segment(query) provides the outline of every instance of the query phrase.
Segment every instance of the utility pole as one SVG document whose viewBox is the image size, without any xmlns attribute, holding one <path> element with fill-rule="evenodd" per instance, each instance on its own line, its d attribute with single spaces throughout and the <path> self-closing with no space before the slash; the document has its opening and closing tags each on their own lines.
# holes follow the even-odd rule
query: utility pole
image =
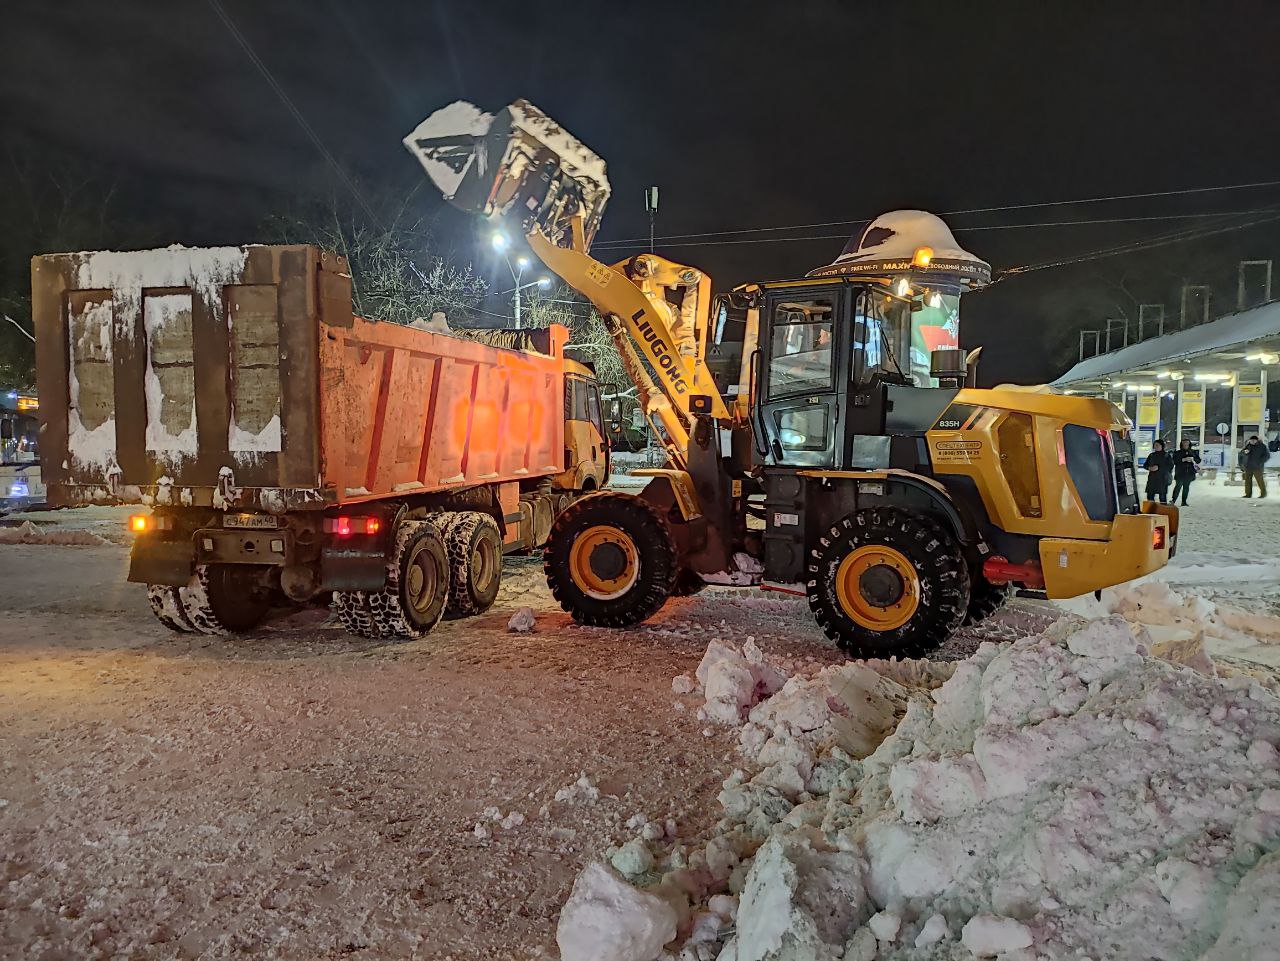
<svg viewBox="0 0 1280 961">
<path fill-rule="evenodd" d="M 649 215 L 650 235 L 649 251 L 653 254 L 655 246 L 655 223 L 659 200 L 659 190 L 658 186 L 654 185 L 645 188 L 645 208 Z"/>
</svg>

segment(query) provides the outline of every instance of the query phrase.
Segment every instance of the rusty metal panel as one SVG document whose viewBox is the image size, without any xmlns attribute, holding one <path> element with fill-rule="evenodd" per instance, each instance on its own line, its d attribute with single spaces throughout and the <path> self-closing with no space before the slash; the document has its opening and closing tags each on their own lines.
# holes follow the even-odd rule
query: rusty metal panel
<svg viewBox="0 0 1280 961">
<path fill-rule="evenodd" d="M 45 470 L 54 503 L 138 501 L 273 510 L 322 507 L 340 501 L 534 478 L 563 470 L 563 330 L 550 336 L 548 354 L 500 349 L 455 337 L 352 317 L 348 268 L 343 258 L 305 246 L 247 247 L 49 255 L 33 259 L 32 271 Z"/>
<path fill-rule="evenodd" d="M 563 471 L 563 362 L 559 355 L 562 335 L 552 356 L 494 348 L 460 338 L 355 318 L 350 328 L 326 328 L 322 341 L 324 453 L 325 481 L 344 499 L 363 499 L 394 494 L 524 480 Z"/>
<path fill-rule="evenodd" d="M 174 249 L 49 255 L 32 259 L 33 313 L 37 325 L 38 378 L 47 411 L 42 443 L 57 503 L 154 500 L 213 506 L 231 496 L 250 506 L 268 496 L 273 503 L 315 500 L 319 476 L 315 275 L 320 252 L 311 247 L 263 247 Z M 299 430 L 289 443 L 285 408 L 295 401 Z M 299 331 L 290 343 L 283 330 Z"/>
</svg>

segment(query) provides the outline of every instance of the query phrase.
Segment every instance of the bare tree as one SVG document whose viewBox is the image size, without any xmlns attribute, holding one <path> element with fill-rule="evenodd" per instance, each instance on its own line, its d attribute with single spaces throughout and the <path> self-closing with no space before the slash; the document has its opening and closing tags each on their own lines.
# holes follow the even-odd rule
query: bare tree
<svg viewBox="0 0 1280 961">
<path fill-rule="evenodd" d="M 288 243 L 311 243 L 346 257 L 352 274 L 353 308 L 359 316 L 406 324 L 441 310 L 453 324 L 475 318 L 488 285 L 469 265 L 457 266 L 434 253 L 433 237 L 421 219 L 410 216 L 407 197 L 396 209 L 387 226 L 370 223 L 368 218 L 332 199 L 268 219 L 267 230 L 272 239 Z"/>
</svg>

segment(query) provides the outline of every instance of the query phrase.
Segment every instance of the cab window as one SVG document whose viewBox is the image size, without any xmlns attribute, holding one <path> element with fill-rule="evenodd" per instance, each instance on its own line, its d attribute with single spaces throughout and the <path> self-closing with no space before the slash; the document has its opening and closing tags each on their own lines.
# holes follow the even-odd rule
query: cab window
<svg viewBox="0 0 1280 961">
<path fill-rule="evenodd" d="M 833 335 L 834 303 L 829 297 L 811 300 L 780 302 L 775 307 L 771 333 L 768 394 L 770 398 L 799 394 L 809 394 L 830 391 L 833 379 Z"/>
<path fill-rule="evenodd" d="M 867 384 L 875 374 L 904 376 L 909 359 L 910 339 L 910 307 L 908 303 L 873 290 L 858 298 L 854 316 L 853 361 L 851 373 L 858 384 Z"/>
<path fill-rule="evenodd" d="M 566 377 L 566 390 L 565 417 L 569 420 L 589 421 L 600 427 L 603 423 L 597 385 L 589 381 L 575 377 Z"/>
</svg>

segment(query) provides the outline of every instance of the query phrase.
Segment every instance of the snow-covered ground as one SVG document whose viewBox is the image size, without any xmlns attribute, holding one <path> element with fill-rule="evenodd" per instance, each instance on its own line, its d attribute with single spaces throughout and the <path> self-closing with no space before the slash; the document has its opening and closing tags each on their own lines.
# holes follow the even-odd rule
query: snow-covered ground
<svg viewBox="0 0 1280 961">
<path fill-rule="evenodd" d="M 580 871 L 612 853 L 622 866 L 681 871 L 735 822 L 717 799 L 735 777 L 739 802 L 765 767 L 805 761 L 803 753 L 739 740 L 743 730 L 708 716 L 694 674 L 710 642 L 751 643 L 777 675 L 816 679 L 844 661 L 815 628 L 802 600 L 717 589 L 671 602 L 651 623 L 623 633 L 579 628 L 553 606 L 536 562 L 511 560 L 499 603 L 484 617 L 443 624 L 424 640 L 399 645 L 352 640 L 317 610 L 271 624 L 253 637 L 233 640 L 171 635 L 151 619 L 141 588 L 125 583 L 128 509 L 91 508 L 5 518 L 46 531 L 88 531 L 113 542 L 96 546 L 0 544 L 0 906 L 0 957 L 556 958 L 556 921 Z M 1060 615 L 1044 605 L 1018 603 L 980 630 L 959 635 L 939 654 L 953 661 L 974 655 L 983 641 L 1024 639 L 1013 655 L 982 652 L 959 671 L 1018 700 L 1048 696 L 1056 714 L 1009 721 L 958 684 L 949 697 L 964 735 L 957 744 L 940 733 L 934 690 L 956 670 L 952 663 L 876 665 L 875 691 L 895 719 L 909 700 L 918 714 L 867 763 L 806 741 L 821 776 L 771 852 L 752 904 L 796 905 L 786 866 L 826 864 L 812 835 L 829 815 L 858 835 L 879 817 L 895 840 L 849 878 L 837 921 L 882 914 L 867 931 L 902 934 L 875 947 L 889 958 L 970 958 L 968 945 L 1014 944 L 1030 930 L 1037 951 L 1057 943 L 1112 958 L 1082 919 L 1099 904 L 1095 889 L 1058 889 L 1001 866 L 1061 862 L 1109 879 L 1115 925 L 1137 904 L 1198 947 L 1206 943 L 1205 903 L 1229 917 L 1278 903 L 1267 838 L 1272 794 L 1259 794 L 1273 709 L 1268 671 L 1226 682 L 1123 652 L 1125 671 L 1073 712 L 1065 690 L 1095 662 L 1062 640 L 1033 639 Z M 1167 641 L 1169 657 L 1197 661 L 1178 640 L 1188 631 L 1212 650 L 1202 602 L 1273 615 L 1280 582 L 1280 498 L 1243 502 L 1237 489 L 1198 484 L 1184 518 L 1179 557 L 1154 585 L 1105 602 Z M 993 795 L 985 758 L 966 744 L 1006 732 L 1051 751 L 1054 724 L 1083 738 L 1129 736 L 1147 752 L 1108 796 L 1107 754 L 1091 754 L 1091 766 L 1052 771 L 1042 795 Z M 940 892 L 905 895 L 884 879 L 891 852 L 939 856 L 945 839 L 973 833 L 976 865 Z M 728 891 L 699 902 L 703 918 L 676 916 L 682 939 L 700 922 L 705 956 L 751 923 Z M 1117 824 L 1184 825 L 1182 852 L 1146 854 L 1112 828 Z M 1268 622 L 1234 622 L 1249 642 L 1222 662 L 1232 672 L 1269 658 Z M 1106 837 L 1030 829 L 1100 816 Z M 1246 738 L 1256 757 L 1210 767 L 1199 760 Z M 975 820 L 994 803 L 1021 844 L 1001 840 Z M 814 791 L 834 780 L 846 791 L 869 784 L 861 814 L 844 810 L 848 796 Z M 508 620 L 524 606 L 537 617 L 533 633 L 509 633 Z M 717 845 L 714 857 L 734 859 L 744 884 L 751 869 L 737 847 Z M 1145 807 L 1119 808 L 1122 782 Z M 876 740 L 894 727 L 878 721 L 859 730 Z M 765 777 L 793 791 L 785 765 Z M 849 958 L 874 958 L 863 934 Z M 1031 665 L 1057 664 L 1041 685 Z M 955 797 L 980 799 L 972 808 L 952 809 Z M 946 808 L 920 821 L 926 802 Z M 1226 882 L 1225 845 L 1237 875 Z M 1035 957 L 1011 946 L 1007 961 Z"/>
</svg>

